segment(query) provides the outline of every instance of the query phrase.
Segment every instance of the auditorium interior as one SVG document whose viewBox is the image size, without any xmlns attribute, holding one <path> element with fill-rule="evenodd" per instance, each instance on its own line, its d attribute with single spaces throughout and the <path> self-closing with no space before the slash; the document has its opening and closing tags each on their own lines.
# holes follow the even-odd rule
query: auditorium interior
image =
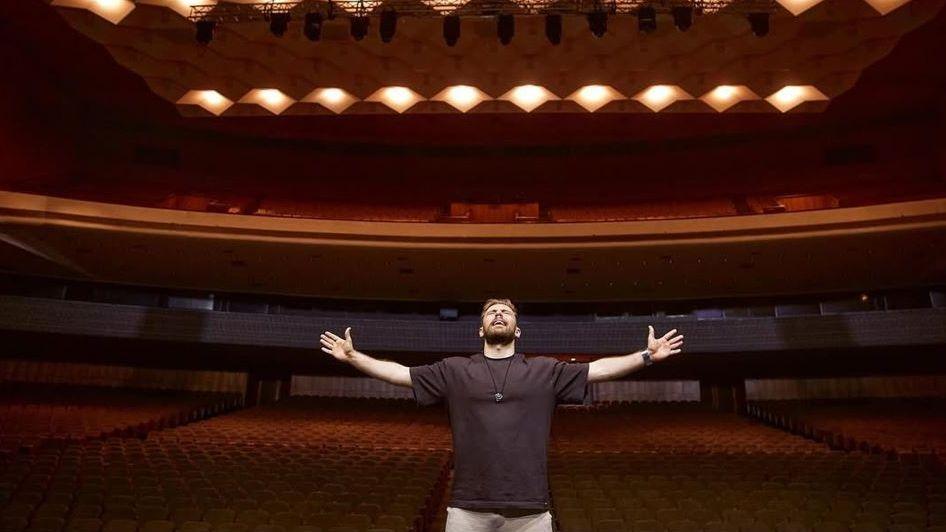
<svg viewBox="0 0 946 532">
<path fill-rule="evenodd" d="M 649 327 L 686 334 L 684 351 L 619 379 L 588 384 L 589 403 L 556 406 L 548 448 L 549 497 L 556 532 L 946 532 L 946 67 L 946 0 L 7 0 L 0 2 L 0 512 L 0 532 L 443 532 L 455 470 L 447 406 L 418 406 L 411 389 L 371 378 L 319 350 L 319 332 L 351 330 L 360 351 L 411 367 L 480 352 L 481 306 L 488 297 L 510 298 L 519 307 L 517 352 L 579 364 L 644 348 Z"/>
</svg>

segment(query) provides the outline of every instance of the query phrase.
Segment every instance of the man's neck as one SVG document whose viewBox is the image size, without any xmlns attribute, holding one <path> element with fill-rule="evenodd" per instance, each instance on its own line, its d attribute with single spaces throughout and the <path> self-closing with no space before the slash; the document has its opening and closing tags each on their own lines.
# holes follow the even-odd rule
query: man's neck
<svg viewBox="0 0 946 532">
<path fill-rule="evenodd" d="M 484 342 L 484 354 L 487 358 L 500 359 L 506 358 L 515 354 L 515 340 L 507 344 L 491 344 Z"/>
</svg>

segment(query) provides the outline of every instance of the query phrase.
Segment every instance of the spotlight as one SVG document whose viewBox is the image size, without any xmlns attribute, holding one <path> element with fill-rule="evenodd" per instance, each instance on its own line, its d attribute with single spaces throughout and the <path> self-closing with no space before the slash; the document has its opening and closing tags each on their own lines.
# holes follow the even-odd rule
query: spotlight
<svg viewBox="0 0 946 532">
<path fill-rule="evenodd" d="M 397 17 L 396 11 L 392 8 L 388 9 L 384 9 L 381 13 L 380 17 L 379 32 L 382 42 L 389 43 L 392 39 L 396 31 Z"/>
<path fill-rule="evenodd" d="M 556 45 L 560 44 L 562 35 L 562 18 L 560 14 L 547 14 L 545 20 L 545 30 L 547 38 L 551 44 Z"/>
<path fill-rule="evenodd" d="M 645 5 L 638 8 L 638 25 L 639 31 L 647 33 L 657 30 L 656 10 L 651 6 Z"/>
<path fill-rule="evenodd" d="M 767 35 L 769 31 L 769 13 L 765 12 L 753 12 L 748 14 L 748 18 L 752 31 L 752 33 L 759 37 Z"/>
<path fill-rule="evenodd" d="M 443 20 L 443 36 L 447 45 L 452 47 L 456 44 L 460 36 L 460 17 L 457 15 L 446 15 Z"/>
<path fill-rule="evenodd" d="M 596 10 L 587 14 L 587 17 L 590 31 L 598 38 L 602 37 L 607 32 L 607 12 Z"/>
<path fill-rule="evenodd" d="M 674 25 L 681 31 L 686 31 L 692 26 L 693 8 L 689 6 L 674 6 L 672 9 L 672 14 L 674 21 Z"/>
<path fill-rule="evenodd" d="M 311 41 L 317 41 L 320 39 L 323 20 L 321 13 L 315 12 L 305 14 L 303 29 L 304 35 Z"/>
<path fill-rule="evenodd" d="M 270 14 L 270 30 L 273 35 L 277 37 L 282 37 L 286 31 L 291 17 L 289 12 L 274 12 Z"/>
<path fill-rule="evenodd" d="M 367 34 L 369 23 L 369 18 L 365 15 L 350 17 L 350 35 L 357 41 L 362 40 Z"/>
<path fill-rule="evenodd" d="M 497 32 L 500 42 L 504 45 L 509 45 L 514 34 L 514 18 L 512 14 L 499 14 L 497 18 Z"/>
<path fill-rule="evenodd" d="M 196 22 L 196 39 L 198 43 L 206 45 L 212 41 L 214 35 L 215 25 L 215 21 L 209 20 L 200 20 Z"/>
</svg>

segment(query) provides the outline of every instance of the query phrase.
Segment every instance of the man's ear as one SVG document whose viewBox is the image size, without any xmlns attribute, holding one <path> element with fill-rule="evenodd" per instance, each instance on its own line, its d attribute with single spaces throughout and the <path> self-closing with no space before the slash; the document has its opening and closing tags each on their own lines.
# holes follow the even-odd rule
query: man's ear
<svg viewBox="0 0 946 532">
<path fill-rule="evenodd" d="M 478 335 L 479 337 L 483 337 L 484 335 L 484 330 L 482 326 L 481 326 L 478 331 Z"/>
<path fill-rule="evenodd" d="M 521 334 L 521 330 L 517 327 L 515 331 L 515 337 L 518 338 L 519 338 Z"/>
</svg>

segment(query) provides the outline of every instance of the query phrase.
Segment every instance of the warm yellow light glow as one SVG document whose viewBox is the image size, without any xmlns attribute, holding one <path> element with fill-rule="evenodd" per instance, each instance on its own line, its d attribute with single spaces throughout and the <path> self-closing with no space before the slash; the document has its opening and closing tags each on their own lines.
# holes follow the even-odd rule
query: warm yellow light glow
<svg viewBox="0 0 946 532">
<path fill-rule="evenodd" d="M 513 88 L 498 99 L 510 101 L 527 112 L 530 112 L 541 105 L 550 100 L 560 99 L 558 97 L 543 87 L 535 85 L 524 85 Z"/>
<path fill-rule="evenodd" d="M 134 9 L 135 5 L 132 1 L 128 0 L 53 0 L 52 5 L 56 6 L 78 8 L 90 11 L 114 24 L 118 24 L 122 20 Z"/>
<path fill-rule="evenodd" d="M 775 0 L 795 16 L 801 15 L 800 14 L 823 1 L 824 0 Z"/>
<path fill-rule="evenodd" d="M 457 85 L 446 88 L 431 99 L 437 101 L 444 101 L 462 112 L 467 112 L 474 107 L 483 101 L 489 99 L 489 96 L 482 91 L 475 87 L 464 85 Z"/>
<path fill-rule="evenodd" d="M 240 103 L 251 103 L 259 105 L 274 114 L 280 114 L 287 108 L 296 102 L 277 89 L 255 89 L 250 91 L 239 100 Z"/>
<path fill-rule="evenodd" d="M 633 99 L 638 100 L 653 111 L 658 112 L 678 100 L 688 99 L 692 99 L 692 96 L 678 87 L 673 85 L 654 85 L 637 94 Z"/>
<path fill-rule="evenodd" d="M 368 101 L 377 101 L 386 105 L 399 113 L 403 113 L 418 102 L 424 99 L 419 95 L 410 89 L 400 86 L 383 87 L 367 98 Z"/>
<path fill-rule="evenodd" d="M 138 3 L 143 4 L 148 4 L 162 6 L 172 10 L 176 12 L 183 17 L 189 17 L 192 10 L 192 6 L 198 5 L 205 6 L 209 6 L 216 5 L 217 0 L 137 0 Z"/>
<path fill-rule="evenodd" d="M 232 106 L 233 102 L 214 90 L 190 90 L 176 102 L 179 104 L 197 105 L 218 116 Z"/>
<path fill-rule="evenodd" d="M 428 0 L 421 0 L 422 4 L 426 5 L 439 14 L 445 16 L 453 14 L 457 11 L 456 10 L 467 4 L 467 0 L 460 0 L 455 3 L 451 2 L 448 5 L 443 2 Z"/>
<path fill-rule="evenodd" d="M 809 101 L 820 101 L 829 99 L 820 90 L 810 85 L 799 85 L 795 86 L 786 86 L 766 98 L 767 101 L 782 112 L 786 112 L 802 103 Z"/>
<path fill-rule="evenodd" d="M 313 91 L 302 100 L 304 102 L 317 103 L 336 113 L 341 113 L 358 100 L 349 93 L 342 89 L 338 88 L 321 88 Z"/>
<path fill-rule="evenodd" d="M 574 101 L 591 113 L 614 100 L 627 98 L 625 96 L 614 89 L 610 86 L 604 85 L 589 85 L 580 88 L 566 98 Z"/>
<path fill-rule="evenodd" d="M 864 0 L 870 5 L 881 15 L 885 15 L 892 11 L 909 2 L 911 0 Z"/>
<path fill-rule="evenodd" d="M 745 86 L 721 85 L 699 98 L 719 112 L 723 112 L 730 107 L 744 100 L 756 100 L 760 97 Z"/>
</svg>

